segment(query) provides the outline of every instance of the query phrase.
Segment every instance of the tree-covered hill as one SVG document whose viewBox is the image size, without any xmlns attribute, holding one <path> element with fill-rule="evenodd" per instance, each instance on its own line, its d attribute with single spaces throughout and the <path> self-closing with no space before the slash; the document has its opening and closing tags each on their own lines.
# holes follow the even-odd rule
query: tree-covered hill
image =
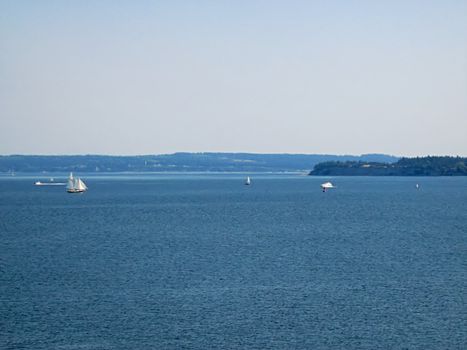
<svg viewBox="0 0 467 350">
<path fill-rule="evenodd" d="M 332 161 L 320 163 L 314 166 L 314 168 L 309 175 L 318 175 L 323 176 L 332 175 L 355 176 L 467 176 L 467 158 L 443 156 L 444 157 L 434 156 L 426 156 L 428 157 L 402 158 L 394 163 L 354 161 Z"/>
</svg>

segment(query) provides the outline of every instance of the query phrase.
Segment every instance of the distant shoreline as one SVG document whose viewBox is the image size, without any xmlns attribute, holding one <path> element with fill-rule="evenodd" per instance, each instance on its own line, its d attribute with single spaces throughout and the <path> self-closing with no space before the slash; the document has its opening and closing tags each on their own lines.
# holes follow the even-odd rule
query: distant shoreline
<svg viewBox="0 0 467 350">
<path fill-rule="evenodd" d="M 357 156 L 345 155 L 293 154 L 267 154 L 245 153 L 176 153 L 167 155 L 121 156 L 88 155 L 62 156 L 45 156 L 23 155 L 0 156 L 0 173 L 51 173 L 70 172 L 103 173 L 126 172 L 258 172 L 308 172 L 318 163 L 329 161 L 337 161 L 396 162 L 399 158 L 394 156 L 381 154 L 369 154 Z"/>
<path fill-rule="evenodd" d="M 243 174 L 247 173 L 268 174 L 292 174 L 318 176 L 467 176 L 467 157 L 435 156 L 404 158 L 381 154 L 371 154 L 356 156 L 342 155 L 266 154 L 242 153 L 176 153 L 169 155 L 128 156 L 108 156 L 94 155 L 72 156 L 25 156 L 21 155 L 7 156 L 0 156 L 0 175 L 9 176 L 16 174 L 41 174 L 45 176 L 51 176 L 73 172 L 84 174 L 192 174 Z"/>
</svg>

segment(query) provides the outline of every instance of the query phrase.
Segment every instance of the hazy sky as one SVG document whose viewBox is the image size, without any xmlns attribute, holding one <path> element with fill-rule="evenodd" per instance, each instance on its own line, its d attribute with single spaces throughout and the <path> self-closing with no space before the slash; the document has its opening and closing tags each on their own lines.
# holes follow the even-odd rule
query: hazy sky
<svg viewBox="0 0 467 350">
<path fill-rule="evenodd" d="M 172 1 L 45 1 L 0 0 L 0 154 L 24 153 L 31 154 L 149 154 L 182 151 L 236 151 L 275 153 L 317 153 L 354 154 L 378 152 L 400 155 L 450 154 L 467 155 L 467 0 L 408 1 L 253 1 Z"/>
</svg>

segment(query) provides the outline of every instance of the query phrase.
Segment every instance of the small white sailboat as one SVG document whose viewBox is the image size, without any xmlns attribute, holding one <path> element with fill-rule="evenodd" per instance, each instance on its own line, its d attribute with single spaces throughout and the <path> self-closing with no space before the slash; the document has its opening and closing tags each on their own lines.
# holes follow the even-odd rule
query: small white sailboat
<svg viewBox="0 0 467 350">
<path fill-rule="evenodd" d="M 326 182 L 322 184 L 321 183 L 321 187 L 324 193 L 325 192 L 327 191 L 325 190 L 331 189 L 336 187 L 330 182 Z"/>
<path fill-rule="evenodd" d="M 250 185 L 251 184 L 251 180 L 249 176 L 247 176 L 247 177 L 244 184 L 246 185 Z"/>
<path fill-rule="evenodd" d="M 72 173 L 70 173 L 70 175 L 68 179 L 67 186 L 66 188 L 68 193 L 81 193 L 86 191 L 87 187 L 83 181 L 79 178 L 74 178 Z"/>
</svg>

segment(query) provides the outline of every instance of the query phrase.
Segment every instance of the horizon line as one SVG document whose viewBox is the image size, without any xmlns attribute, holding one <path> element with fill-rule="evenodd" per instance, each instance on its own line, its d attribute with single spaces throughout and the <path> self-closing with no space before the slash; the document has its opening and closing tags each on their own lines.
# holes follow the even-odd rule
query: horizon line
<svg viewBox="0 0 467 350">
<path fill-rule="evenodd" d="M 238 154 L 261 155 L 292 155 L 315 156 L 313 155 L 322 156 L 354 156 L 379 155 L 402 158 L 407 156 L 403 156 L 386 153 L 373 152 L 356 154 L 348 153 L 309 153 L 275 152 L 256 152 L 240 151 L 236 152 L 216 151 L 175 151 L 177 152 L 165 153 L 157 153 L 135 154 L 120 154 L 98 153 L 68 153 L 64 154 L 44 153 L 18 153 L 0 154 L 0 156 L 101 156 L 124 157 L 158 156 L 182 154 Z M 432 156 L 433 155 L 425 155 L 421 157 Z M 443 155 L 446 156 L 453 156 L 451 155 Z"/>
<path fill-rule="evenodd" d="M 356 154 L 346 153 L 297 153 L 285 152 L 281 153 L 275 152 L 268 153 L 256 152 L 247 152 L 243 151 L 239 152 L 230 152 L 200 151 L 196 152 L 186 151 L 178 151 L 170 153 L 134 154 L 116 154 L 94 153 L 84 153 L 62 154 L 46 154 L 42 153 L 38 154 L 28 153 L 22 153 L 0 154 L 0 157 L 23 156 L 32 156 L 55 157 L 91 156 L 106 157 L 134 157 L 157 156 L 170 156 L 178 154 L 237 154 L 260 155 L 281 155 L 304 156 L 347 156 L 358 157 L 372 155 L 388 156 L 398 158 L 436 157 L 467 157 L 459 154 L 431 154 L 407 156 L 408 155 L 398 155 L 387 153 L 383 153 L 373 152 Z"/>
</svg>

